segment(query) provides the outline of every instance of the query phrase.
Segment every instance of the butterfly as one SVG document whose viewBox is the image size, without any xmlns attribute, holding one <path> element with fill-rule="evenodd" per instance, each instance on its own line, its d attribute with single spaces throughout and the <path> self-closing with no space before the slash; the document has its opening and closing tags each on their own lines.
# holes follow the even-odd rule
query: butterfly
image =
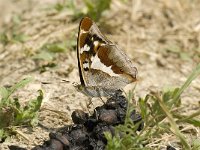
<svg viewBox="0 0 200 150">
<path fill-rule="evenodd" d="M 87 95 L 91 97 L 107 97 L 115 95 L 116 91 L 121 89 L 130 83 L 136 81 L 137 69 L 133 64 L 130 59 L 123 50 L 122 50 L 115 44 L 110 41 L 101 33 L 99 29 L 95 23 L 92 19 L 88 17 L 84 17 L 80 22 L 78 35 L 77 42 L 77 53 L 78 65 L 80 80 L 81 84 L 76 86 L 78 90 Z"/>
</svg>

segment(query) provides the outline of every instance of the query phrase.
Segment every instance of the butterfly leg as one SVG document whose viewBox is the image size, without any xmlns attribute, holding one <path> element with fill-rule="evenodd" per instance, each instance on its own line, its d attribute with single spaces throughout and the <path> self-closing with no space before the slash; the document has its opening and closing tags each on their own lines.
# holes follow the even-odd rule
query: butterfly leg
<svg viewBox="0 0 200 150">
<path fill-rule="evenodd" d="M 106 102 L 101 98 L 103 97 L 99 97 L 105 106 Z"/>
<path fill-rule="evenodd" d="M 92 97 L 90 97 L 89 97 L 87 102 L 86 100 L 86 105 L 88 113 L 91 115 L 93 113 L 90 111 L 91 105 L 93 105 L 92 101 Z"/>
<path fill-rule="evenodd" d="M 87 108 L 90 108 L 90 105 L 94 103 L 92 103 L 92 98 L 90 96 L 88 99 L 88 102 L 86 102 Z"/>
<path fill-rule="evenodd" d="M 104 100 L 103 101 L 102 96 L 100 90 L 101 89 L 97 89 L 97 93 L 99 98 L 100 98 L 104 105 L 106 104 Z"/>
</svg>

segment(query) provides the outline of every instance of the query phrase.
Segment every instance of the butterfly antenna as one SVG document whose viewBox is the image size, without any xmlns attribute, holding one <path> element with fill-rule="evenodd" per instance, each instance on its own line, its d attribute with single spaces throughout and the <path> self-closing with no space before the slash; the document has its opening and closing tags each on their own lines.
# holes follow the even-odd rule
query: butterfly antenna
<svg viewBox="0 0 200 150">
<path fill-rule="evenodd" d="M 45 81 L 41 81 L 41 83 L 45 85 L 48 84 L 54 84 L 56 82 Z M 70 83 L 70 81 L 68 80 L 62 79 L 58 79 L 60 80 L 59 83 Z M 72 82 L 72 84 L 73 84 L 73 83 Z"/>
</svg>

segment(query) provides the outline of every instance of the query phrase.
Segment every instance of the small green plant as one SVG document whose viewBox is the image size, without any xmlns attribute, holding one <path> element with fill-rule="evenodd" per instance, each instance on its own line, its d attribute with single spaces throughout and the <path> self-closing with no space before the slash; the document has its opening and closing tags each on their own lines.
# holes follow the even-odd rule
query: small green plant
<svg viewBox="0 0 200 150">
<path fill-rule="evenodd" d="M 98 21 L 100 18 L 103 12 L 110 9 L 111 2 L 113 1 L 109 0 L 83 0 L 84 5 L 86 6 L 82 8 L 83 9 L 78 8 L 76 2 L 74 0 L 70 0 L 70 1 L 62 3 L 58 3 L 53 7 L 58 11 L 62 11 L 66 9 L 70 10 L 72 11 L 74 16 L 74 20 L 75 20 L 81 17 L 86 16 L 90 16 L 93 20 Z"/>
<path fill-rule="evenodd" d="M 190 61 L 194 59 L 195 61 L 195 59 L 199 60 L 200 56 L 200 52 L 199 47 L 194 44 L 191 43 L 189 47 L 186 47 L 186 48 L 178 44 L 170 44 L 167 46 L 166 47 L 164 50 L 169 54 L 173 54 L 173 56 L 175 56 L 181 59 L 186 61 Z"/>
<path fill-rule="evenodd" d="M 76 20 L 83 15 L 82 10 L 78 9 L 77 4 L 76 6 L 76 1 L 72 0 L 68 0 L 67 2 L 65 1 L 62 3 L 57 3 L 54 5 L 54 9 L 58 11 L 59 12 L 65 11 L 63 10 L 71 11 L 73 15 L 73 19 Z"/>
<path fill-rule="evenodd" d="M 179 128 L 179 124 L 190 124 L 196 127 L 200 127 L 200 120 L 196 119 L 197 116 L 200 116 L 200 110 L 190 115 L 186 116 L 181 114 L 180 109 L 181 99 L 181 95 L 183 92 L 190 84 L 194 79 L 200 75 L 200 63 L 195 70 L 191 74 L 188 78 L 186 82 L 179 88 L 175 88 L 175 89 L 163 92 L 152 92 L 144 98 L 140 98 L 138 108 L 143 119 L 145 127 L 140 132 L 136 132 L 139 123 L 135 124 L 128 119 L 129 113 L 127 113 L 127 120 L 124 125 L 121 125 L 116 128 L 116 133 L 114 137 L 109 133 L 104 133 L 108 141 L 106 149 L 109 150 L 113 150 L 136 149 L 138 150 L 160 149 L 159 144 L 162 140 L 162 135 L 165 133 L 171 134 L 175 136 L 179 139 L 179 146 L 187 150 L 196 150 L 200 149 L 200 144 L 196 141 L 200 140 L 195 140 L 189 143 L 185 137 L 185 135 L 181 132 Z M 132 107 L 134 106 L 129 104 L 128 111 L 129 112 L 134 109 L 136 109 Z M 156 142 L 157 147 L 153 147 L 154 139 L 161 139 Z M 130 92 L 127 100 L 131 100 Z"/>
<path fill-rule="evenodd" d="M 41 71 L 39 72 L 44 72 L 48 69 L 46 68 L 51 68 L 56 67 L 55 59 L 56 59 L 57 54 L 62 53 L 64 53 L 67 49 L 67 43 L 60 42 L 56 42 L 54 43 L 48 43 L 44 45 L 37 51 L 35 55 L 32 56 L 32 60 L 33 58 L 36 62 L 40 62 L 42 63 L 38 63 L 39 68 L 37 68 Z"/>
<path fill-rule="evenodd" d="M 99 20 L 101 16 L 104 11 L 110 9 L 111 0 L 84 0 L 84 4 L 85 3 L 87 9 L 86 10 L 86 14 L 92 18 L 96 21 L 98 21 Z"/>
<path fill-rule="evenodd" d="M 0 42 L 5 45 L 9 43 L 19 43 L 17 42 L 21 43 L 25 42 L 29 37 L 24 34 L 20 33 L 16 33 L 12 31 L 11 32 L 11 33 L 6 31 L 0 34 Z"/>
<path fill-rule="evenodd" d="M 29 35 L 28 37 L 27 35 L 23 33 L 18 29 L 21 22 L 21 20 L 20 16 L 16 15 L 14 15 L 11 21 L 12 26 L 8 28 L 7 28 L 0 33 L 0 43 L 5 44 L 3 45 L 7 45 L 9 43 L 22 43 L 28 40 L 29 39 Z"/>
<path fill-rule="evenodd" d="M 21 81 L 9 88 L 3 87 L 0 88 L 0 93 L 1 97 L 0 102 L 0 141 L 4 138 L 5 138 L 13 132 L 13 130 L 8 130 L 10 129 L 14 126 L 25 125 L 29 125 L 33 126 L 37 125 L 38 121 L 38 112 L 40 108 L 43 98 L 43 93 L 40 89 L 39 92 L 38 90 L 39 94 L 35 99 L 29 101 L 29 103 L 25 106 L 23 107 L 19 102 L 18 98 L 16 98 L 12 97 L 12 94 L 18 89 L 23 87 L 33 80 L 31 79 L 33 78 L 27 78 Z"/>
<path fill-rule="evenodd" d="M 55 57 L 57 53 L 62 53 L 66 51 L 66 44 L 62 42 L 57 42 L 53 43 L 48 43 L 44 45 L 39 49 L 37 54 L 32 57 L 34 59 L 44 60 L 48 61 L 52 61 Z"/>
</svg>

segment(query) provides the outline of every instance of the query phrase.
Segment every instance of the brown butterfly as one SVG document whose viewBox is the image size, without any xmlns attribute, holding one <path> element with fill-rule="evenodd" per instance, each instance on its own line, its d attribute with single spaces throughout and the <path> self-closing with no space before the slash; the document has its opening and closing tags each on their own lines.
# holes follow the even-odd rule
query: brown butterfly
<svg viewBox="0 0 200 150">
<path fill-rule="evenodd" d="M 136 81 L 137 70 L 136 68 L 128 57 L 123 50 L 121 50 L 118 46 L 107 39 L 100 31 L 96 24 L 88 17 L 86 17 L 81 20 L 79 27 L 79 31 L 77 41 L 77 53 L 79 73 L 80 77 L 81 85 L 76 85 L 77 88 L 83 93 L 92 97 L 104 97 L 113 96 L 117 90 L 121 89 L 130 83 Z"/>
</svg>

